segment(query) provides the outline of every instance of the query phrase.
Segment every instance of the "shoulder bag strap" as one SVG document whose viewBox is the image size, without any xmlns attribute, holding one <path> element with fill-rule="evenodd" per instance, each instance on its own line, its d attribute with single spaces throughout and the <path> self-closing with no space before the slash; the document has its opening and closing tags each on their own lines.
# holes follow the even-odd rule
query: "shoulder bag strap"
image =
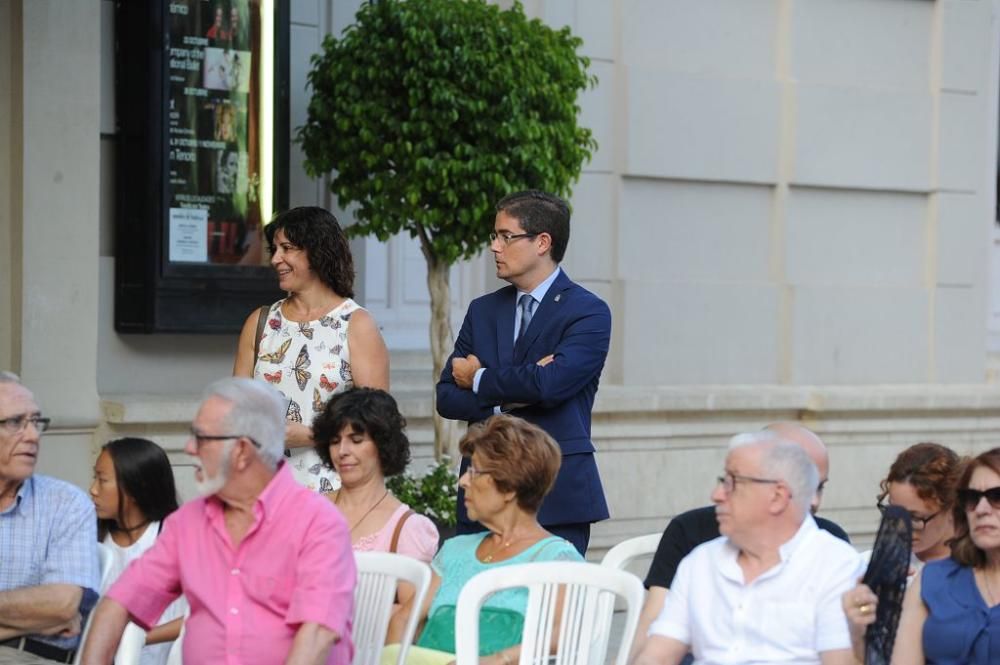
<svg viewBox="0 0 1000 665">
<path fill-rule="evenodd" d="M 397 523 L 393 533 L 389 550 L 389 553 L 396 553 L 398 542 L 404 522 L 415 512 L 411 509 L 404 513 Z"/>
<path fill-rule="evenodd" d="M 264 328 L 267 318 L 269 307 L 265 305 L 259 308 L 258 315 L 255 339 L 254 340 L 254 360 L 253 367 L 256 368 L 257 360 L 259 353 L 260 344 Z"/>
</svg>

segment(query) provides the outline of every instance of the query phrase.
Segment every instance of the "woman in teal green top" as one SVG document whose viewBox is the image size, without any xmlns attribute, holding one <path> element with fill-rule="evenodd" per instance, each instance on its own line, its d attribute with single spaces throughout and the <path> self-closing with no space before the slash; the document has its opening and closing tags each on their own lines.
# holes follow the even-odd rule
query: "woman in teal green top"
<svg viewBox="0 0 1000 665">
<path fill-rule="evenodd" d="M 455 641 L 455 606 L 462 587 L 476 574 L 493 567 L 540 561 L 582 561 L 582 557 L 569 542 L 546 531 L 537 521 L 537 510 L 555 482 L 561 459 L 560 450 L 552 438 L 538 427 L 513 416 L 499 415 L 471 428 L 460 443 L 460 451 L 472 461 L 458 482 L 465 492 L 465 502 L 469 515 L 489 530 L 482 533 L 458 536 L 447 541 L 432 562 L 433 576 L 427 599 L 420 611 L 424 625 L 415 645 L 408 653 L 407 665 L 448 663 L 454 659 Z M 485 665 L 511 665 L 517 661 L 527 599 L 527 589 L 514 589 L 492 595 L 480 613 L 480 654 Z M 405 606 L 394 617 L 389 642 L 396 642 L 411 608 Z M 382 662 L 394 662 L 398 650 L 386 648 Z"/>
</svg>

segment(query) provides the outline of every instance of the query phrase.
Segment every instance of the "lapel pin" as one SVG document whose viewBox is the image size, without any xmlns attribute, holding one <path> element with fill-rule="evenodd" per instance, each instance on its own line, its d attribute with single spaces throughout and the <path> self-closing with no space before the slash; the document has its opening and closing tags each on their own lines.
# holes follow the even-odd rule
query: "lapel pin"
<svg viewBox="0 0 1000 665">
<path fill-rule="evenodd" d="M 554 298 L 554 302 L 559 302 L 561 298 L 561 294 L 556 294 Z"/>
</svg>

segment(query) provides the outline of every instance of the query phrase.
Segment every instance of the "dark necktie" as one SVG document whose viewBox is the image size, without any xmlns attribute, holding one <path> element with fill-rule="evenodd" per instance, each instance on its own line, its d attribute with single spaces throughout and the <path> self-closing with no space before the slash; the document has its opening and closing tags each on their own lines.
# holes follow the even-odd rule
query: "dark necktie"
<svg viewBox="0 0 1000 665">
<path fill-rule="evenodd" d="M 519 328 L 515 343 L 523 337 L 527 329 L 530 324 L 535 303 L 533 296 L 529 294 L 522 294 L 519 298 L 519 305 L 521 312 L 521 316 Z"/>
</svg>

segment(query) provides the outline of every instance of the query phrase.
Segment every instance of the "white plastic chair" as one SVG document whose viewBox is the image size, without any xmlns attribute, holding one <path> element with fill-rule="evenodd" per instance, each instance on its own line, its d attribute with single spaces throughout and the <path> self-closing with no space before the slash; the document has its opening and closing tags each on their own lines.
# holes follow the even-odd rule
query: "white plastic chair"
<svg viewBox="0 0 1000 665">
<path fill-rule="evenodd" d="M 631 563 L 644 557 L 650 557 L 655 554 L 662 537 L 662 533 L 653 533 L 628 539 L 612 547 L 605 555 L 601 562 L 602 566 L 627 572 Z M 610 623 L 597 629 L 609 636 L 610 632 Z M 614 603 L 614 598 L 607 598 L 605 602 Z M 643 596 L 645 600 L 645 590 Z"/>
<path fill-rule="evenodd" d="M 415 594 L 411 612 L 405 627 L 401 642 L 397 663 L 402 665 L 414 636 L 421 608 L 431 582 L 431 570 L 427 564 L 404 555 L 378 552 L 357 552 L 355 556 L 358 572 L 358 581 L 356 586 L 352 636 L 355 648 L 353 665 L 379 665 L 399 582 L 407 582 L 415 588 Z"/>
<path fill-rule="evenodd" d="M 146 641 L 146 632 L 136 624 L 129 622 L 124 631 L 117 651 L 114 660 L 114 665 L 140 665 L 141 659 L 141 653 Z"/>
<path fill-rule="evenodd" d="M 634 560 L 646 556 L 654 555 L 663 534 L 658 532 L 628 539 L 614 546 L 606 553 L 601 562 L 602 566 L 608 567 L 619 570 L 626 570 L 628 565 Z"/>
<path fill-rule="evenodd" d="M 456 609 L 456 660 L 459 665 L 474 665 L 479 662 L 479 613 L 488 597 L 497 591 L 521 587 L 528 587 L 528 600 L 520 651 L 519 665 L 603 665 L 607 654 L 608 634 L 615 597 L 622 597 L 626 607 L 626 619 L 615 663 L 626 664 L 642 606 L 644 590 L 637 577 L 626 572 L 588 563 L 572 562 L 541 562 L 500 567 L 477 574 L 461 590 Z M 563 602 L 559 625 L 555 625 L 557 604 L 562 592 Z M 550 648 L 557 633 L 555 652 Z"/>
<path fill-rule="evenodd" d="M 110 580 L 113 557 L 111 550 L 106 546 L 101 543 L 96 543 L 100 574 L 100 583 L 97 591 L 100 595 L 109 584 Z M 73 660 L 73 665 L 79 665 L 81 661 L 82 657 L 83 648 L 86 642 L 89 632 L 93 610 L 88 615 L 85 623 L 82 629 L 78 648 Z"/>
</svg>

